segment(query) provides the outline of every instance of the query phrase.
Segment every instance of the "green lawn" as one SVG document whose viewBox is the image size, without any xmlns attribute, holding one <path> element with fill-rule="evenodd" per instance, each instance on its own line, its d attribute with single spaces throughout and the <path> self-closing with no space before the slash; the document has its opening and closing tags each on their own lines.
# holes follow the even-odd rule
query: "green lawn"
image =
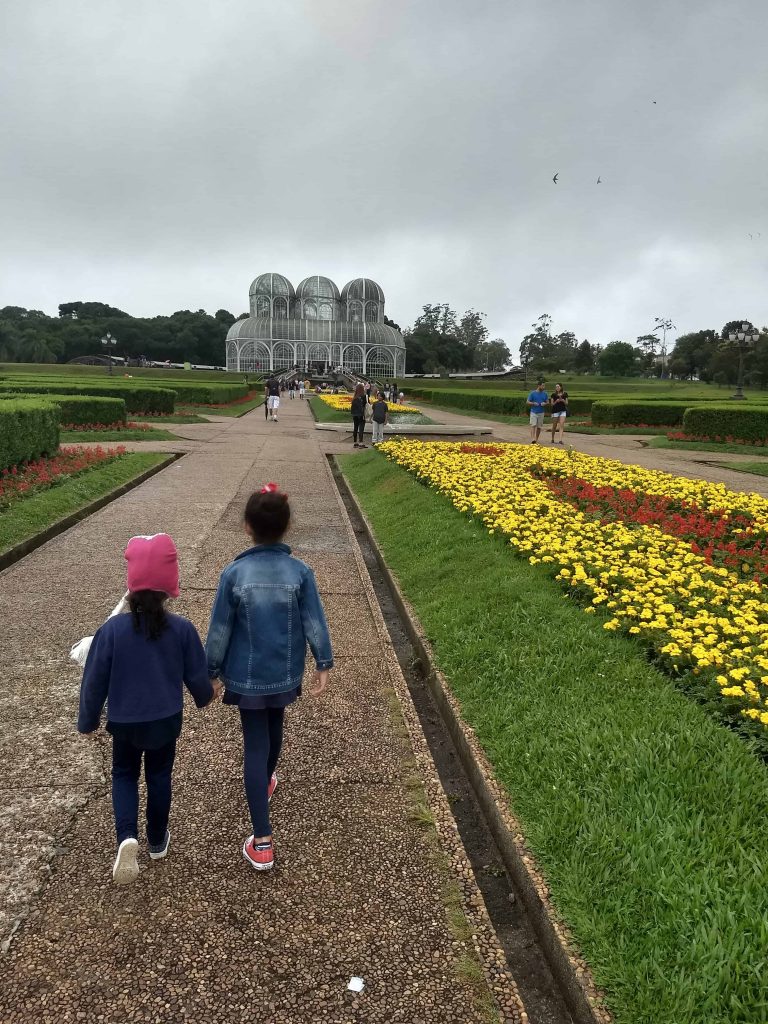
<svg viewBox="0 0 768 1024">
<path fill-rule="evenodd" d="M 768 456 L 768 446 L 758 446 L 721 443 L 713 441 L 693 442 L 669 440 L 666 436 L 657 436 L 650 441 L 648 446 L 652 448 L 658 448 L 729 453 L 747 455 Z"/>
<path fill-rule="evenodd" d="M 219 416 L 239 417 L 261 406 L 264 401 L 264 396 L 262 395 L 250 401 L 233 403 L 222 407 L 200 406 L 178 403 L 177 409 L 183 416 L 200 416 L 204 417 Z"/>
<path fill-rule="evenodd" d="M 554 374 L 546 377 L 547 389 L 551 391 L 556 383 L 560 383 L 575 399 L 581 395 L 597 395 L 606 399 L 638 398 L 646 396 L 659 400 L 712 400 L 721 402 L 727 400 L 733 392 L 732 386 L 696 382 L 635 378 L 615 378 L 592 375 Z M 407 378 L 400 383 L 406 396 L 412 391 L 443 390 L 467 391 L 501 395 L 517 395 L 533 390 L 537 381 L 532 377 L 526 382 L 521 379 L 471 381 L 454 379 L 420 378 Z M 768 391 L 749 389 L 748 396 L 750 403 L 760 403 L 768 401 Z"/>
<path fill-rule="evenodd" d="M 168 458 L 164 453 L 128 453 L 104 465 L 96 466 L 68 480 L 15 502 L 7 509 L 0 512 L 0 553 L 29 538 L 82 508 Z"/>
<path fill-rule="evenodd" d="M 142 422 L 155 425 L 158 429 L 162 429 L 165 424 L 185 424 L 204 423 L 209 421 L 205 416 L 192 414 L 193 415 L 144 416 L 131 416 L 129 417 L 132 422 Z"/>
<path fill-rule="evenodd" d="M 438 412 L 443 412 L 512 425 L 528 425 L 529 417 L 524 415 L 518 416 L 507 415 L 476 410 L 443 406 L 433 403 L 427 399 L 413 399 L 413 404 L 421 406 L 426 404 L 429 409 Z"/>
<path fill-rule="evenodd" d="M 163 429 L 135 430 L 126 429 L 122 431 L 61 431 L 60 440 L 61 444 L 76 443 L 104 443 L 144 441 L 161 441 L 178 439 L 177 435 Z"/>
<path fill-rule="evenodd" d="M 373 527 L 387 560 L 421 622 L 469 724 L 475 729 L 551 888 L 553 900 L 606 993 L 617 1024 L 756 1024 L 768 1021 L 765 952 L 768 942 L 768 769 L 743 740 L 718 723 L 649 664 L 631 639 L 603 631 L 543 570 L 515 557 L 503 541 L 458 512 L 449 501 L 373 451 L 339 460 Z"/>
<path fill-rule="evenodd" d="M 718 463 L 711 463 L 725 469 L 761 476 L 768 476 L 768 462 L 728 462 Z"/>
</svg>

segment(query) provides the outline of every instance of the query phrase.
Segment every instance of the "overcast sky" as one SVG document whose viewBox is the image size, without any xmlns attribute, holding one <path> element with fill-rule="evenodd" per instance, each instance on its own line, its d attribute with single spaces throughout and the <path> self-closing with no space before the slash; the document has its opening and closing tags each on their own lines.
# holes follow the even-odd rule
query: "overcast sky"
<svg viewBox="0 0 768 1024">
<path fill-rule="evenodd" d="M 538 314 L 551 313 L 556 331 L 570 329 L 592 341 L 635 340 L 660 316 L 671 317 L 681 333 L 743 316 L 760 325 L 768 323 L 768 8 L 765 0 L 221 0 L 1 0 L 0 19 L 0 302 L 55 312 L 59 301 L 106 301 L 139 316 L 190 308 L 246 310 L 249 283 L 259 272 L 278 271 L 294 281 L 319 272 L 342 284 L 354 276 L 371 276 L 383 286 L 389 316 L 406 327 L 428 301 L 485 311 L 492 336 L 502 336 L 514 351 Z"/>
</svg>

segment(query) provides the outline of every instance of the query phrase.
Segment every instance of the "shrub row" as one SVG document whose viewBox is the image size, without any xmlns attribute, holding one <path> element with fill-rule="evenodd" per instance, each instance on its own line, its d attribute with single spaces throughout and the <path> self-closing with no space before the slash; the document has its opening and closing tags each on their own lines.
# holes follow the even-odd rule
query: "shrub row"
<svg viewBox="0 0 768 1024">
<path fill-rule="evenodd" d="M 104 425 L 126 422 L 126 404 L 122 398 L 75 395 L 50 395 L 46 394 L 37 396 L 40 400 L 56 406 L 60 411 L 59 422 L 63 424 L 80 425 Z M 0 393 L 0 400 L 13 399 L 14 395 L 7 393 Z"/>
<path fill-rule="evenodd" d="M 225 404 L 247 396 L 250 387 L 241 381 L 207 382 L 142 379 L 134 380 L 121 376 L 100 379 L 89 376 L 80 377 L 66 376 L 56 373 L 36 374 L 3 374 L 0 380 L 0 388 L 9 385 L 39 385 L 43 384 L 47 387 L 61 384 L 66 387 L 77 386 L 107 388 L 117 390 L 134 387 L 170 390 L 175 393 L 177 403 L 192 404 Z M 63 394 L 64 388 L 58 388 Z"/>
<path fill-rule="evenodd" d="M 506 395 L 490 394 L 479 392 L 470 392 L 409 388 L 408 397 L 428 400 L 438 405 L 513 416 L 528 414 L 527 397 L 529 392 Z M 595 396 L 578 396 L 569 400 L 568 410 L 571 415 L 589 413 L 595 400 Z"/>
<path fill-rule="evenodd" d="M 42 400 L 14 398 L 0 402 L 0 470 L 9 469 L 21 463 L 55 453 L 59 445 L 59 410 L 52 402 Z"/>
<path fill-rule="evenodd" d="M 675 426 L 682 424 L 685 411 L 691 408 L 691 402 L 631 401 L 601 401 L 594 402 L 591 408 L 591 423 L 596 426 L 647 425 Z"/>
<path fill-rule="evenodd" d="M 99 396 L 123 399 L 127 412 L 134 413 L 173 413 L 175 408 L 175 391 L 160 387 L 115 383 L 90 384 L 72 383 L 62 379 L 54 381 L 27 381 L 7 378 L 0 381 L 0 387 L 3 391 L 21 394 L 80 395 L 87 397 Z"/>
<path fill-rule="evenodd" d="M 686 434 L 716 439 L 734 438 L 738 440 L 755 441 L 766 441 L 768 437 L 768 408 L 733 404 L 729 405 L 710 405 L 706 407 L 688 408 L 684 414 L 683 425 Z"/>
</svg>

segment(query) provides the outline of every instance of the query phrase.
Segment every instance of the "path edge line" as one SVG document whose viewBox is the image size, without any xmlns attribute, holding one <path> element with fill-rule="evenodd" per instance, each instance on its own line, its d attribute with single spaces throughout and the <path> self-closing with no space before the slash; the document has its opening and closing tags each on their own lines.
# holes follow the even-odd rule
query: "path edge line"
<svg viewBox="0 0 768 1024">
<path fill-rule="evenodd" d="M 387 583 L 409 639 L 421 662 L 424 677 L 451 737 L 501 855 L 505 867 L 522 899 L 553 975 L 559 985 L 576 1024 L 609 1024 L 613 1020 L 594 981 L 588 964 L 576 953 L 567 931 L 550 902 L 548 886 L 525 842 L 521 829 L 508 810 L 508 797 L 497 780 L 471 728 L 463 721 L 459 706 L 444 677 L 434 663 L 431 648 L 416 617 L 384 559 L 370 523 L 345 477 L 336 457 L 332 456 L 334 476 L 356 510 L 379 567 Z"/>
<path fill-rule="evenodd" d="M 68 530 L 115 500 L 126 494 L 183 457 L 185 453 L 171 453 L 159 463 L 130 480 L 89 503 L 21 542 L 13 546 L 0 555 L 0 573 L 7 569 L 27 555 Z"/>
</svg>

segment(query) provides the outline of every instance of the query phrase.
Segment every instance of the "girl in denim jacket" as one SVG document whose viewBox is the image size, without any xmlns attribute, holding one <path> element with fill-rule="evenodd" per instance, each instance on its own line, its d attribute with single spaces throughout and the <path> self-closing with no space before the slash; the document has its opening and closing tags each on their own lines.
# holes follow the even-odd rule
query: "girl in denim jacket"
<svg viewBox="0 0 768 1024">
<path fill-rule="evenodd" d="M 282 746 L 284 710 L 300 696 L 308 643 L 317 666 L 309 693 L 319 697 L 326 689 L 333 658 L 328 628 L 313 573 L 305 563 L 291 556 L 291 549 L 281 541 L 291 523 L 288 496 L 279 492 L 276 484 L 268 484 L 248 499 L 244 515 L 246 531 L 255 545 L 242 553 L 222 573 L 213 607 L 206 646 L 210 678 L 222 680 L 225 690 L 224 703 L 238 706 L 244 737 L 244 784 L 254 832 L 244 843 L 243 856 L 254 869 L 262 871 L 273 868 L 274 854 L 268 806 L 277 785 L 275 770 Z"/>
</svg>

